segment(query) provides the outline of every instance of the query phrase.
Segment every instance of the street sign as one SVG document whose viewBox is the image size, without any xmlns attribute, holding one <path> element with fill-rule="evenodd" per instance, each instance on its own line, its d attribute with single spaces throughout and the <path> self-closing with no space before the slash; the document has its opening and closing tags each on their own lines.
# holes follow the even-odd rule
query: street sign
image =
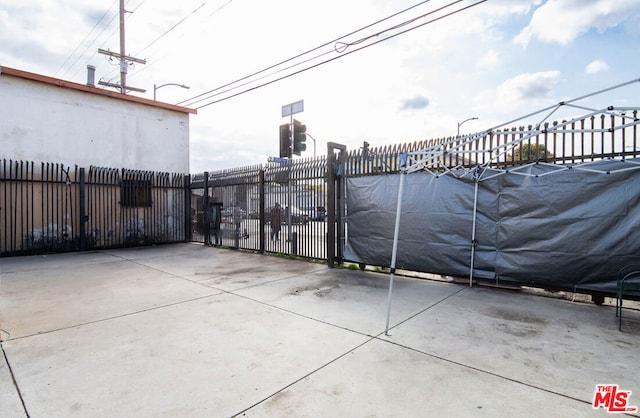
<svg viewBox="0 0 640 418">
<path fill-rule="evenodd" d="M 283 165 L 287 165 L 288 163 L 288 159 L 286 158 L 273 157 L 269 157 L 268 160 L 270 162 L 279 163 L 277 164 Z"/>
<path fill-rule="evenodd" d="M 290 116 L 291 115 L 305 111 L 304 110 L 304 100 L 300 100 L 300 101 L 292 103 L 282 106 L 282 117 Z"/>
</svg>

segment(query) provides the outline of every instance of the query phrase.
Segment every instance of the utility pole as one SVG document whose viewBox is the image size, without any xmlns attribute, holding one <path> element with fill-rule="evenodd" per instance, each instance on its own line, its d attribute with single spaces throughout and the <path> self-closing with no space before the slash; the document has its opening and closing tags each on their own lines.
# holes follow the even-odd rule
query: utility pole
<svg viewBox="0 0 640 418">
<path fill-rule="evenodd" d="M 120 30 L 120 58 L 121 56 L 120 65 L 120 79 L 121 93 L 126 95 L 126 83 L 127 65 L 127 61 L 121 58 L 126 57 L 125 48 L 125 20 L 124 16 L 125 12 L 124 5 L 124 0 L 120 0 L 119 18 Z"/>
<path fill-rule="evenodd" d="M 144 93 L 147 90 L 138 88 L 127 86 L 126 82 L 126 78 L 129 62 L 133 62 L 142 64 L 146 64 L 146 60 L 133 57 L 127 56 L 125 50 L 125 15 L 126 11 L 124 7 L 124 0 L 120 0 L 119 23 L 120 21 L 120 54 L 98 48 L 98 52 L 105 55 L 119 59 L 120 73 L 120 84 L 112 83 L 100 80 L 98 84 L 110 87 L 118 88 L 122 94 L 127 94 L 128 90 Z"/>
</svg>

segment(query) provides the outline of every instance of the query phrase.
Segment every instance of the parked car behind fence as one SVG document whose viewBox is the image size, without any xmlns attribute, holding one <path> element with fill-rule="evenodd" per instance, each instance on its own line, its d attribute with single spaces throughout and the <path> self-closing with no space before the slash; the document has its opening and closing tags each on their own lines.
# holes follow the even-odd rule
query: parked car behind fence
<svg viewBox="0 0 640 418">
<path fill-rule="evenodd" d="M 325 207 L 319 206 L 310 206 L 303 208 L 303 212 L 307 214 L 309 218 L 309 220 L 316 221 L 324 221 L 326 218 L 326 211 Z"/>
</svg>

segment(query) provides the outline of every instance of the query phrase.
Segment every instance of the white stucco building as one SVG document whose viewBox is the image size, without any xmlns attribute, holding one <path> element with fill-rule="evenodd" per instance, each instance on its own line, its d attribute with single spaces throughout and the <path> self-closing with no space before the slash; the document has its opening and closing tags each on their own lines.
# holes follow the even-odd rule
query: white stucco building
<svg viewBox="0 0 640 418">
<path fill-rule="evenodd" d="M 195 114 L 196 110 L 177 106 L 27 72 L 7 67 L 0 67 L 0 160 L 4 159 L 59 163 L 84 167 L 95 166 L 189 174 L 189 114 Z"/>
</svg>

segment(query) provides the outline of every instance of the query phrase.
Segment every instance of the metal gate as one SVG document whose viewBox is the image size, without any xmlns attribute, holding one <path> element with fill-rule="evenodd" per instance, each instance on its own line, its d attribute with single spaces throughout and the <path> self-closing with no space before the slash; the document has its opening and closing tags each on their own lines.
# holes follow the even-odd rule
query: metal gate
<svg viewBox="0 0 640 418">
<path fill-rule="evenodd" d="M 342 178 L 338 161 L 344 161 L 345 147 L 337 149 L 341 158 L 334 156 L 336 143 L 330 147 L 329 158 L 301 159 L 282 164 L 272 162 L 268 164 L 194 175 L 191 182 L 193 223 L 192 230 L 192 240 L 209 245 L 220 246 L 315 259 L 328 260 L 330 266 L 341 257 L 344 238 L 344 218 Z"/>
</svg>

